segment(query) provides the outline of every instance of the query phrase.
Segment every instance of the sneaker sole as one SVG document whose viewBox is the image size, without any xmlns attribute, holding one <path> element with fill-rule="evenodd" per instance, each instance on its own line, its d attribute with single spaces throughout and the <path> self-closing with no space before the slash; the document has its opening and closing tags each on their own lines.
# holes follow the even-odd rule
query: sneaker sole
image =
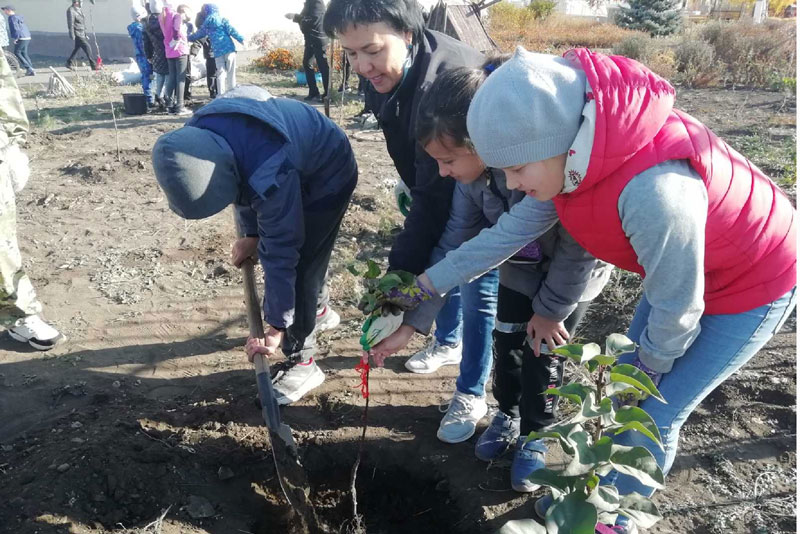
<svg viewBox="0 0 800 534">
<path fill-rule="evenodd" d="M 287 405 L 297 401 L 310 391 L 322 384 L 325 379 L 325 374 L 318 367 L 316 372 L 303 383 L 302 387 L 291 394 L 287 395 L 282 394 L 278 394 L 276 401 L 280 405 Z"/>
<path fill-rule="evenodd" d="M 65 335 L 61 334 L 51 340 L 48 340 L 48 344 L 44 344 L 40 341 L 34 338 L 30 339 L 24 337 L 9 330 L 8 333 L 11 338 L 19 342 L 27 343 L 32 347 L 40 351 L 48 351 L 67 340 Z"/>
<path fill-rule="evenodd" d="M 476 458 L 482 461 L 487 462 L 491 462 L 497 460 L 507 454 L 511 448 L 511 443 L 509 443 L 502 451 L 492 456 L 482 456 L 478 451 L 476 447 L 475 454 Z"/>
<path fill-rule="evenodd" d="M 461 360 L 450 362 L 444 363 L 437 367 L 433 368 L 416 369 L 409 366 L 411 358 L 404 363 L 405 368 L 409 371 L 416 374 L 430 374 L 435 372 L 442 367 L 449 365 L 459 365 L 461 362 Z"/>
<path fill-rule="evenodd" d="M 542 485 L 516 485 L 512 483 L 511 485 L 513 490 L 520 493 L 530 493 L 534 492 L 539 489 Z"/>
<path fill-rule="evenodd" d="M 437 432 L 437 437 L 440 441 L 451 444 L 461 443 L 470 439 L 475 433 L 477 428 L 477 424 L 483 419 L 488 411 L 488 406 L 487 409 L 480 417 L 475 420 L 475 424 L 472 428 L 471 432 L 467 434 L 454 439 L 446 437 L 442 434 L 441 427 Z"/>
</svg>

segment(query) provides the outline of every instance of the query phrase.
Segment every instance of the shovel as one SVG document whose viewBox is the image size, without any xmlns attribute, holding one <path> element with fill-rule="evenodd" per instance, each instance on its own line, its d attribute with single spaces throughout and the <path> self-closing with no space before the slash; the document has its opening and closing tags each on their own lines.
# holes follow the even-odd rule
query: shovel
<svg viewBox="0 0 800 534">
<path fill-rule="evenodd" d="M 300 462 L 297 447 L 289 426 L 282 422 L 279 408 L 273 388 L 267 358 L 261 354 L 256 354 L 254 358 L 255 371 L 260 401 L 262 408 L 262 415 L 267 425 L 270 444 L 279 483 L 285 497 L 297 514 L 302 532 L 313 534 L 320 534 L 324 532 L 320 524 L 314 508 L 309 498 L 310 489 L 306 474 Z M 253 260 L 249 258 L 242 263 L 241 267 L 244 283 L 245 298 L 250 336 L 256 338 L 264 338 L 264 331 L 258 294 L 255 284 Z"/>
</svg>

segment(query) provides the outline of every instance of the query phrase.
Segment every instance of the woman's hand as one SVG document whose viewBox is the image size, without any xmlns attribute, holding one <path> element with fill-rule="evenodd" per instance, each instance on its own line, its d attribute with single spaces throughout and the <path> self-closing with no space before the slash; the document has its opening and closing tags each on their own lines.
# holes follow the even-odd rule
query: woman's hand
<svg viewBox="0 0 800 534">
<path fill-rule="evenodd" d="M 527 326 L 527 333 L 531 340 L 532 349 L 536 357 L 540 356 L 540 348 L 542 343 L 546 343 L 548 349 L 552 351 L 558 346 L 566 344 L 570 337 L 568 332 L 564 326 L 563 322 L 550 320 L 540 315 L 534 314 L 529 322 Z"/>
<path fill-rule="evenodd" d="M 231 260 L 234 266 L 241 267 L 241 264 L 248 258 L 255 258 L 259 240 L 257 237 L 244 237 L 238 239 L 233 243 L 231 253 Z"/>
</svg>

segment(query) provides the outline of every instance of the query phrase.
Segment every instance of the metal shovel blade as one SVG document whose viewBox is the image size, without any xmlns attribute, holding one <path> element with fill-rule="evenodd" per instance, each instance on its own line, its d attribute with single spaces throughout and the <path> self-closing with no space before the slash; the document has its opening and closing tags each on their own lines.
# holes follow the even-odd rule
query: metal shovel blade
<svg viewBox="0 0 800 534">
<path fill-rule="evenodd" d="M 282 422 L 279 408 L 271 380 L 268 361 L 263 355 L 257 355 L 254 359 L 256 378 L 262 409 L 262 414 L 267 425 L 270 444 L 280 486 L 287 500 L 295 511 L 301 525 L 302 531 L 312 534 L 320 534 L 324 532 L 309 497 L 310 488 L 305 471 L 300 462 L 296 445 L 289 426 Z M 253 262 L 249 259 L 242 263 L 242 271 L 250 337 L 263 338 L 264 332 L 258 295 L 255 284 Z"/>
</svg>

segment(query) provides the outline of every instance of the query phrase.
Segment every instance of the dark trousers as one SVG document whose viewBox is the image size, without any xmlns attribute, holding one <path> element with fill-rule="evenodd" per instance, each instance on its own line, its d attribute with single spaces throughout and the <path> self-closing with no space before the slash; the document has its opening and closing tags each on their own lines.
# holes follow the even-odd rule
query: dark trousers
<svg viewBox="0 0 800 534">
<path fill-rule="evenodd" d="M 85 35 L 76 35 L 74 41 L 74 48 L 67 61 L 67 65 L 72 65 L 74 59 L 78 52 L 82 50 L 85 54 L 93 70 L 97 67 L 92 56 L 91 48 L 87 38 Z"/>
<path fill-rule="evenodd" d="M 324 211 L 310 210 L 304 213 L 305 240 L 300 252 L 300 256 L 296 270 L 294 322 L 286 330 L 282 343 L 282 349 L 285 356 L 291 360 L 307 361 L 314 356 L 316 350 L 315 337 L 316 315 L 317 309 L 327 305 L 327 296 L 326 279 L 328 266 L 341 222 L 348 207 L 350 198 L 355 187 L 356 177 L 354 177 L 351 190 L 342 194 L 342 198 L 328 209 Z"/>
<path fill-rule="evenodd" d="M 29 72 L 33 71 L 32 63 L 28 55 L 28 47 L 30 43 L 30 39 L 25 40 L 20 40 L 15 43 L 14 53 L 19 60 L 22 67 L 26 69 Z"/>
<path fill-rule="evenodd" d="M 217 96 L 216 79 L 216 65 L 215 58 L 211 57 L 207 57 L 205 60 L 207 72 L 206 77 L 207 84 L 209 95 L 212 99 Z"/>
<path fill-rule="evenodd" d="M 185 102 L 191 100 L 191 84 L 192 80 L 191 67 L 191 56 L 187 56 L 187 65 L 186 69 L 184 89 L 183 93 Z"/>
<path fill-rule="evenodd" d="M 309 96 L 319 96 L 320 94 L 316 82 L 314 70 L 311 67 L 311 61 L 312 57 L 316 59 L 317 67 L 322 75 L 323 91 L 323 95 L 327 96 L 329 81 L 329 67 L 326 52 L 326 44 L 322 39 L 316 38 L 306 38 L 305 43 L 303 61 L 303 66 L 309 90 Z"/>
<path fill-rule="evenodd" d="M 188 56 L 181 56 L 177 58 L 167 58 L 169 73 L 167 79 L 165 97 L 172 107 L 179 109 L 183 108 L 184 102 L 184 88 L 186 81 L 186 73 L 188 60 Z"/>
<path fill-rule="evenodd" d="M 559 387 L 563 381 L 563 360 L 554 355 L 543 354 L 536 358 L 526 339 L 526 331 L 508 333 L 494 329 L 494 351 L 495 365 L 492 389 L 501 411 L 513 417 L 520 417 L 520 431 L 523 436 L 532 431 L 537 431 L 555 422 L 557 415 L 558 397 L 541 395 L 549 387 Z M 532 299 L 500 284 L 498 292 L 498 309 L 497 313 L 498 329 L 503 325 L 522 325 L 527 323 L 532 315 Z M 578 324 L 588 308 L 589 302 L 582 302 L 564 322 L 565 327 L 572 336 Z"/>
</svg>

